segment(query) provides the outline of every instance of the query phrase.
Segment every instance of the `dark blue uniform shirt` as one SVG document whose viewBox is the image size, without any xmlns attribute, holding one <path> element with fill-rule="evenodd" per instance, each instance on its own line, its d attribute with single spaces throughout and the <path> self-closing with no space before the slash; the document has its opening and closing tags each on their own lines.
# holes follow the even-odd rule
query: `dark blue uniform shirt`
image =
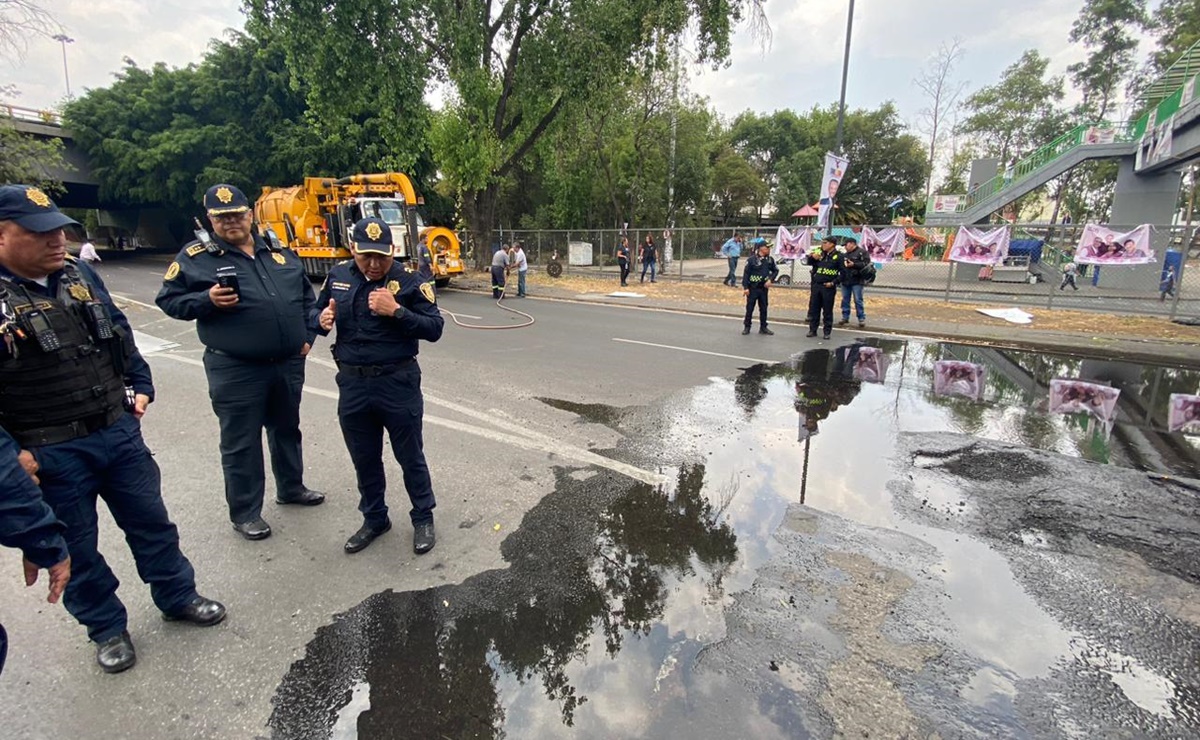
<svg viewBox="0 0 1200 740">
<path fill-rule="evenodd" d="M 777 277 L 779 272 L 777 265 L 772 256 L 760 257 L 756 254 L 748 259 L 744 272 L 742 281 L 744 289 L 762 288 L 768 280 L 773 283 Z"/>
<path fill-rule="evenodd" d="M 132 330 L 125 315 L 117 308 L 100 277 L 93 269 L 83 262 L 72 261 L 80 277 L 90 287 L 93 297 L 107 306 L 112 321 L 126 331 L 130 343 L 134 342 Z M 125 369 L 125 381 L 136 393 L 145 395 L 153 400 L 155 394 L 149 366 L 134 345 Z M 56 297 L 59 292 L 59 283 L 63 275 L 62 269 L 48 276 L 48 287 L 43 287 L 38 283 L 16 276 L 0 265 L 0 276 L 23 287 L 35 296 L 46 297 Z M 7 348 L 4 342 L 0 342 L 0 358 L 7 357 Z"/>
<path fill-rule="evenodd" d="M 380 281 L 368 281 L 352 259 L 332 267 L 319 294 L 309 320 L 310 329 L 325 335 L 329 333 L 319 327 L 319 316 L 332 298 L 335 302 L 337 335 L 334 356 L 337 361 L 354 365 L 386 365 L 415 357 L 418 353 L 418 340 L 436 342 L 442 336 L 444 321 L 434 301 L 434 292 L 429 283 L 415 274 L 407 272 L 399 262 L 394 262 L 388 273 Z M 392 292 L 400 308 L 395 316 L 378 316 L 369 310 L 368 295 L 381 286 Z"/>
<path fill-rule="evenodd" d="M 185 246 L 168 269 L 155 303 L 166 313 L 180 320 L 196 320 L 199 339 L 207 347 L 244 360 L 280 360 L 299 355 L 304 344 L 311 344 L 316 335 L 308 329 L 307 320 L 315 301 L 314 292 L 299 258 L 290 250 L 273 251 L 256 235 L 254 258 L 214 236 L 214 242 L 223 249 L 223 255 L 210 253 L 198 242 Z M 231 308 L 217 308 L 210 299 L 208 291 L 217 281 L 217 270 L 233 267 L 238 280 L 239 302 Z"/>
<path fill-rule="evenodd" d="M 0 545 L 20 549 L 26 558 L 40 567 L 47 568 L 64 560 L 69 555 L 63 535 L 65 529 L 42 499 L 40 490 L 18 462 L 19 446 L 6 431 L 0 428 Z"/>
</svg>

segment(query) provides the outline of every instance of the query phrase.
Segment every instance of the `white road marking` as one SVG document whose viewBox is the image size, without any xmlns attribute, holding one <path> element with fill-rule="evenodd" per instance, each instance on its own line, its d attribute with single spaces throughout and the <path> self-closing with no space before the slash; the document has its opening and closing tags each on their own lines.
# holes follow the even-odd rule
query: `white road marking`
<svg viewBox="0 0 1200 740">
<path fill-rule="evenodd" d="M 439 311 L 448 315 L 463 318 L 474 320 L 481 320 L 484 318 L 482 316 L 478 316 L 449 311 L 443 308 L 439 307 Z"/>
<path fill-rule="evenodd" d="M 428 414 L 423 417 L 425 422 L 453 430 L 486 438 L 506 445 L 553 454 L 584 464 L 608 469 L 650 485 L 661 485 L 667 482 L 666 476 L 623 463 L 574 446 L 564 444 L 555 438 L 453 402 L 447 401 L 425 394 L 425 400 L 464 415 L 479 419 L 500 428 L 503 432 Z M 170 359 L 181 363 L 203 367 L 201 360 L 177 354 L 165 353 L 153 357 Z M 302 388 L 307 393 L 337 401 L 338 393 L 306 385 Z M 310 362 L 336 369 L 336 365 L 329 361 L 313 357 Z"/>
<path fill-rule="evenodd" d="M 778 360 L 769 360 L 714 352 L 696 349 L 620 338 L 612 338 L 612 341 L 672 350 L 727 358 L 761 364 L 776 364 Z"/>
<path fill-rule="evenodd" d="M 157 305 L 145 303 L 117 293 L 110 293 L 110 296 L 114 299 L 152 310 L 160 310 Z"/>
<path fill-rule="evenodd" d="M 134 329 L 133 333 L 135 345 L 143 356 L 149 355 L 178 347 L 178 343 L 156 337 Z"/>
</svg>

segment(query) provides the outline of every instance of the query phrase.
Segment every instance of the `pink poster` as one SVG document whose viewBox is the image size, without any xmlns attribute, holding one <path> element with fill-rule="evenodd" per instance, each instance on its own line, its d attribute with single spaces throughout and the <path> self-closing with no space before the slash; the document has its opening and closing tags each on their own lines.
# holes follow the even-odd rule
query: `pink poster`
<svg viewBox="0 0 1200 740">
<path fill-rule="evenodd" d="M 875 347 L 863 346 L 858 349 L 856 362 L 852 370 L 852 377 L 865 382 L 882 384 L 885 380 L 889 362 L 888 358 L 881 349 Z"/>
<path fill-rule="evenodd" d="M 901 228 L 887 228 L 876 231 L 869 227 L 864 227 L 861 236 L 861 246 L 867 250 L 873 262 L 880 263 L 892 262 L 896 254 L 903 252 L 906 244 L 905 230 Z"/>
<path fill-rule="evenodd" d="M 1078 264 L 1123 264 L 1130 265 L 1152 263 L 1155 259 L 1151 243 L 1151 225 L 1145 224 L 1125 233 L 1118 233 L 1106 226 L 1090 223 L 1084 226 L 1081 238 L 1074 255 L 1074 262 Z"/>
<path fill-rule="evenodd" d="M 999 265 L 1008 254 L 1010 238 L 1010 229 L 1006 226 L 986 232 L 964 226 L 961 226 L 956 234 L 950 254 L 950 259 L 956 262 L 985 265 Z"/>
<path fill-rule="evenodd" d="M 936 361 L 934 365 L 934 394 L 941 396 L 961 396 L 978 400 L 982 400 L 986 368 L 978 364 L 961 361 Z"/>
<path fill-rule="evenodd" d="M 1173 394 L 1169 397 L 1168 416 L 1168 428 L 1170 432 L 1200 433 L 1200 395 L 1178 394 Z"/>
<path fill-rule="evenodd" d="M 779 259 L 799 259 L 812 248 L 812 236 L 813 230 L 809 228 L 799 228 L 794 233 L 789 231 L 786 227 L 781 225 L 777 232 L 773 256 Z"/>
<path fill-rule="evenodd" d="M 1050 382 L 1049 409 L 1051 413 L 1069 414 L 1074 413 L 1085 413 L 1107 423 L 1114 422 L 1116 415 L 1116 404 L 1121 391 L 1114 387 L 1072 379 L 1055 379 Z"/>
</svg>

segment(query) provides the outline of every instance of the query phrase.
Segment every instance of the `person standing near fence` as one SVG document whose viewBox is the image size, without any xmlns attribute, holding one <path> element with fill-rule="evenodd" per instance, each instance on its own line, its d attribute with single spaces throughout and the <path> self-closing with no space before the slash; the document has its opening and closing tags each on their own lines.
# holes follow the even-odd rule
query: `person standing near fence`
<svg viewBox="0 0 1200 740">
<path fill-rule="evenodd" d="M 1078 287 L 1076 283 L 1076 278 L 1078 269 L 1073 260 L 1067 262 L 1062 269 L 1062 280 L 1060 284 L 1060 291 L 1064 290 L 1067 285 L 1070 285 L 1074 290 L 1078 291 Z"/>
<path fill-rule="evenodd" d="M 616 254 L 620 271 L 620 285 L 623 287 L 627 286 L 627 279 L 631 271 L 629 242 L 627 237 L 622 236 L 616 251 Z"/>
<path fill-rule="evenodd" d="M 760 327 L 759 332 L 766 335 L 774 335 L 773 331 L 768 328 L 768 290 L 778 276 L 779 271 L 774 259 L 769 253 L 771 248 L 764 242 L 758 245 L 757 253 L 749 258 L 742 279 L 743 293 L 746 298 L 746 308 L 742 335 L 749 335 L 755 306 L 758 306 Z"/>
<path fill-rule="evenodd" d="M 722 283 L 731 287 L 736 287 L 737 281 L 736 269 L 739 258 L 741 256 L 743 244 L 743 238 L 740 233 L 736 233 L 733 237 L 725 242 L 720 251 L 721 255 L 727 259 L 728 265 L 728 274 Z"/>
<path fill-rule="evenodd" d="M 1160 302 L 1164 302 L 1168 295 L 1174 298 L 1175 294 L 1176 275 L 1173 265 L 1168 265 L 1160 282 Z"/>
<path fill-rule="evenodd" d="M 865 274 L 871 265 L 871 259 L 866 250 L 859 247 L 857 240 L 852 238 L 845 240 L 846 249 L 842 256 L 843 266 L 841 277 L 841 287 L 842 295 L 841 306 L 842 318 L 838 326 L 849 325 L 852 297 L 858 321 L 858 327 L 863 328 L 866 324 L 865 306 L 863 294 Z"/>
<path fill-rule="evenodd" d="M 491 265 L 491 271 L 493 298 L 498 300 L 503 298 L 506 282 L 506 275 L 510 265 L 509 249 L 509 245 L 504 244 L 494 253 Z"/>
<path fill-rule="evenodd" d="M 650 283 L 656 283 L 655 274 L 657 259 L 657 249 L 652 236 L 648 233 L 641 248 L 639 257 L 642 263 L 642 269 L 640 282 L 645 282 L 646 273 L 648 268 L 650 274 Z"/>
<path fill-rule="evenodd" d="M 823 322 L 825 339 L 829 339 L 832 331 L 834 304 L 842 267 L 842 255 L 836 251 L 836 243 L 833 236 L 826 236 L 818 249 L 814 250 L 805 256 L 805 263 L 812 267 L 810 297 L 808 310 L 809 330 L 806 337 L 816 337 L 818 325 Z"/>
<path fill-rule="evenodd" d="M 522 242 L 516 241 L 513 246 L 513 250 L 511 258 L 512 263 L 518 273 L 518 290 L 517 297 L 522 298 L 526 297 L 526 280 L 528 269 L 528 262 L 524 251 Z"/>
</svg>

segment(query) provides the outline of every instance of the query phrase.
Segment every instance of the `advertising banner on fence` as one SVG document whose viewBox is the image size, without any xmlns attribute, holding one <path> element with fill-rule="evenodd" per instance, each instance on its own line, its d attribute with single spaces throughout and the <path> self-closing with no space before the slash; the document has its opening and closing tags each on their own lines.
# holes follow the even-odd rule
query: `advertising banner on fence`
<svg viewBox="0 0 1200 740">
<path fill-rule="evenodd" d="M 1170 394 L 1168 410 L 1168 428 L 1170 432 L 1200 433 L 1200 395 L 1178 394 Z"/>
<path fill-rule="evenodd" d="M 936 361 L 934 365 L 934 378 L 933 389 L 935 394 L 941 396 L 961 396 L 977 400 L 981 400 L 983 396 L 986 368 L 978 364 L 961 361 Z"/>
<path fill-rule="evenodd" d="M 773 256 L 779 259 L 799 259 L 812 248 L 812 229 L 802 227 L 791 233 L 786 227 L 781 225 L 777 232 Z"/>
<path fill-rule="evenodd" d="M 1074 255 L 1074 261 L 1078 264 L 1122 264 L 1131 265 L 1153 263 L 1155 259 L 1151 243 L 1151 226 L 1147 224 L 1140 226 L 1129 232 L 1119 233 L 1104 225 L 1094 224 L 1086 224 L 1083 229 L 1081 238 Z"/>
<path fill-rule="evenodd" d="M 1114 387 L 1072 379 L 1055 379 L 1050 381 L 1049 398 L 1049 412 L 1062 414 L 1085 413 L 1107 423 L 1112 423 L 1116 416 L 1116 404 L 1121 391 Z"/>
<path fill-rule="evenodd" d="M 957 212 L 960 204 L 966 199 L 966 195 L 956 195 L 958 194 L 946 195 L 934 195 L 933 206 L 933 213 L 953 213 Z"/>
<path fill-rule="evenodd" d="M 869 227 L 864 227 L 861 236 L 861 245 L 870 255 L 873 262 L 882 263 L 892 262 L 896 254 L 902 253 L 906 245 L 905 231 L 901 228 L 887 228 L 876 231 Z"/>
<path fill-rule="evenodd" d="M 1086 144 L 1110 144 L 1114 142 L 1116 137 L 1116 129 L 1111 127 L 1099 126 L 1089 126 L 1084 133 L 1083 142 Z"/>
<path fill-rule="evenodd" d="M 1153 165 L 1170 158 L 1173 154 L 1173 133 L 1176 116 L 1172 115 L 1167 120 L 1155 125 L 1152 117 L 1139 143 L 1136 155 L 1135 167 L 1139 168 Z"/>
<path fill-rule="evenodd" d="M 848 168 L 848 160 L 837 156 L 831 153 L 826 153 L 825 164 L 820 192 L 818 224 L 827 226 L 832 224 L 832 216 L 830 209 L 836 198 L 837 191 L 840 186 Z"/>
<path fill-rule="evenodd" d="M 988 232 L 962 226 L 956 234 L 950 254 L 950 259 L 957 262 L 984 265 L 995 265 L 1001 263 L 1008 253 L 1010 238 L 1009 226 L 1001 227 Z"/>
</svg>

